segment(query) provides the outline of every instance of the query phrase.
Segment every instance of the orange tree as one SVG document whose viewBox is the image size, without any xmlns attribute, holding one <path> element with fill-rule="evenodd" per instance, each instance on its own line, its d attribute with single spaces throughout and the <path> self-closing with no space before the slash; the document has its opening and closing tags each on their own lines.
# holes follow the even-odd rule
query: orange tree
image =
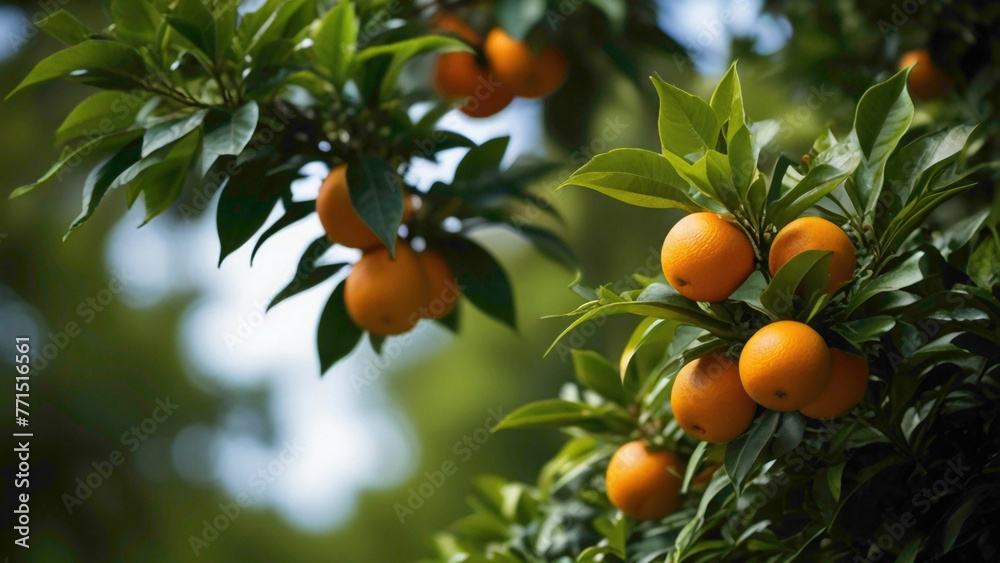
<svg viewBox="0 0 1000 563">
<path fill-rule="evenodd" d="M 66 236 L 85 223 L 105 197 L 124 197 L 130 207 L 142 198 L 146 223 L 169 209 L 185 217 L 199 215 L 219 191 L 216 218 L 221 261 L 258 235 L 251 258 L 272 235 L 318 211 L 327 233 L 309 245 L 290 284 L 273 299 L 271 306 L 344 272 L 350 264 L 323 262 L 323 255 L 335 242 L 363 250 L 362 265 L 347 276 L 356 283 L 338 284 L 325 308 L 318 329 L 319 358 L 323 372 L 355 347 L 366 332 L 377 349 L 385 336 L 408 330 L 420 318 L 431 318 L 454 329 L 458 321 L 454 302 L 461 294 L 487 314 L 511 326 L 515 324 L 512 290 L 502 267 L 467 234 L 485 225 L 507 225 L 555 257 L 571 264 L 572 255 L 558 237 L 543 226 L 514 220 L 528 205 L 551 215 L 553 210 L 527 189 L 527 184 L 553 168 L 549 162 L 523 161 L 500 171 L 508 140 L 505 136 L 477 145 L 462 135 L 436 126 L 451 106 L 431 96 L 428 80 L 403 82 L 408 63 L 419 55 L 437 52 L 464 53 L 473 49 L 453 33 L 434 34 L 432 16 L 409 4 L 339 2 L 330 10 L 319 0 L 267 0 L 256 12 L 240 13 L 234 0 L 115 0 L 110 3 L 111 25 L 91 31 L 63 9 L 38 22 L 38 27 L 68 46 L 38 63 L 10 95 L 47 81 L 66 80 L 102 89 L 75 107 L 55 134 L 63 155 L 37 182 L 12 192 L 13 199 L 77 170 L 87 170 L 81 211 Z M 416 159 L 436 160 L 436 154 L 454 148 L 469 149 L 450 182 L 438 182 L 423 192 L 406 182 L 407 170 Z M 317 200 L 294 198 L 292 187 L 306 164 L 326 163 L 332 170 Z M 268 217 L 280 204 L 284 215 L 265 227 Z M 423 251 L 417 260 L 409 248 L 418 242 Z"/>
<path fill-rule="evenodd" d="M 641 207 L 677 208 L 690 213 L 666 235 L 662 255 L 665 277 L 635 276 L 635 287 L 617 295 L 607 286 L 576 291 L 590 295 L 563 336 L 595 318 L 629 313 L 642 318 L 616 363 L 588 350 L 572 352 L 578 384 L 565 386 L 559 398 L 529 404 L 510 414 L 497 428 L 562 427 L 571 438 L 530 485 L 491 476 L 476 480 L 475 512 L 438 537 L 440 561 L 836 561 L 996 559 L 998 540 L 1000 373 L 1000 204 L 939 228 L 924 224 L 937 206 L 975 185 L 976 168 L 964 164 L 982 143 L 971 125 L 937 130 L 902 144 L 914 112 L 906 86 L 908 69 L 867 90 L 857 106 L 853 128 L 843 136 L 823 135 L 797 164 L 785 158 L 772 170 L 759 170 L 756 160 L 773 127 L 747 118 L 735 65 L 707 102 L 653 77 L 661 102 L 658 120 L 662 150 L 620 149 L 596 156 L 566 181 Z"/>
</svg>

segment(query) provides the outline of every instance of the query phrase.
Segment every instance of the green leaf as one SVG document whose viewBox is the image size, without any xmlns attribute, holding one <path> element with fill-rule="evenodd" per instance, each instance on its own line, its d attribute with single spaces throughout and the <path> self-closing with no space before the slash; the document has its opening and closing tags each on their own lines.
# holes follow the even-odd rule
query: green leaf
<svg viewBox="0 0 1000 563">
<path fill-rule="evenodd" d="M 547 6 L 546 0 L 498 0 L 494 13 L 498 24 L 512 37 L 519 40 L 523 40 L 534 26 L 542 20 Z"/>
<path fill-rule="evenodd" d="M 703 211 L 702 207 L 693 202 L 688 194 L 689 184 L 676 171 L 667 159 L 656 153 L 640 149 L 616 149 L 596 156 L 574 173 L 556 189 L 571 185 L 589 188 L 629 204 L 648 208 L 677 208 L 690 212 Z"/>
<path fill-rule="evenodd" d="M 100 84 L 106 88 L 127 89 L 137 87 L 146 74 L 146 68 L 140 55 L 137 51 L 123 44 L 112 41 L 100 40 L 88 40 L 55 53 L 38 63 L 25 79 L 7 96 L 7 100 L 18 92 L 30 86 L 61 78 L 84 83 Z"/>
<path fill-rule="evenodd" d="M 146 215 L 143 225 L 167 210 L 180 195 L 184 186 L 200 140 L 199 136 L 196 132 L 185 137 L 173 145 L 163 160 L 144 169 L 130 184 L 130 189 L 141 191 L 146 209 Z"/>
<path fill-rule="evenodd" d="M 732 143 L 735 135 L 739 130 L 745 128 L 745 118 L 741 87 L 735 63 L 734 61 L 717 86 L 710 100 L 710 105 L 715 113 L 717 120 L 720 125 L 728 121 L 727 142 Z"/>
<path fill-rule="evenodd" d="M 337 362 L 350 354 L 362 337 L 363 331 L 349 318 L 344 300 L 344 290 L 345 286 L 342 282 L 334 290 L 321 315 L 317 331 L 317 346 L 321 373 L 325 373 Z"/>
<path fill-rule="evenodd" d="M 270 167 L 268 158 L 248 161 L 241 165 L 229 179 L 222 191 L 217 210 L 217 227 L 220 244 L 220 265 L 227 256 L 242 246 L 263 226 L 283 192 L 289 189 L 291 183 L 297 175 L 296 170 L 267 175 Z"/>
<path fill-rule="evenodd" d="M 259 117 L 259 109 L 256 101 L 250 101 L 228 116 L 226 120 L 212 129 L 206 129 L 202 150 L 202 167 L 201 172 L 203 176 L 220 156 L 228 155 L 235 156 L 240 154 L 251 140 L 257 126 Z"/>
<path fill-rule="evenodd" d="M 9 199 L 13 199 L 25 194 L 55 179 L 62 179 L 63 175 L 70 173 L 80 165 L 83 159 L 91 155 L 100 148 L 113 148 L 129 142 L 137 136 L 139 132 L 128 132 L 99 137 L 82 142 L 75 147 L 66 147 L 58 161 L 38 180 L 32 184 L 18 188 L 10 194 Z"/>
<path fill-rule="evenodd" d="M 515 428 L 534 427 L 559 427 L 574 426 L 591 421 L 600 420 L 601 416 L 590 405 L 558 399 L 548 399 L 528 404 L 519 408 L 506 417 L 491 430 L 495 431 Z"/>
<path fill-rule="evenodd" d="M 726 448 L 724 463 L 728 474 L 738 492 L 754 465 L 770 439 L 777 429 L 780 413 L 773 411 L 767 410 L 755 420 L 751 428 L 739 437 L 729 443 Z"/>
<path fill-rule="evenodd" d="M 853 172 L 853 167 L 846 170 L 839 169 L 827 164 L 821 164 L 811 169 L 795 186 L 776 201 L 769 212 L 772 224 L 778 229 L 782 228 L 829 194 Z"/>
<path fill-rule="evenodd" d="M 115 154 L 92 170 L 84 186 L 83 195 L 83 208 L 80 214 L 73 222 L 64 236 L 64 240 L 91 217 L 114 181 L 141 158 L 141 139 L 136 138 Z"/>
<path fill-rule="evenodd" d="M 895 321 L 892 317 L 881 315 L 841 323 L 832 327 L 832 330 L 840 334 L 860 350 L 862 344 L 870 342 L 877 342 L 881 337 L 895 326 Z"/>
<path fill-rule="evenodd" d="M 507 275 L 494 258 L 484 249 L 470 240 L 458 237 L 452 237 L 441 240 L 441 248 L 466 298 L 485 314 L 515 329 L 516 325 L 513 291 Z"/>
<path fill-rule="evenodd" d="M 611 362 L 601 355 L 592 351 L 572 350 L 572 356 L 576 377 L 580 384 L 595 392 L 605 398 L 621 405 L 626 405 L 629 401 L 625 395 L 621 380 L 617 370 Z"/>
<path fill-rule="evenodd" d="M 781 318 L 792 318 L 795 313 L 793 306 L 793 299 L 798 289 L 808 274 L 815 268 L 826 269 L 828 276 L 829 261 L 828 257 L 833 255 L 832 251 L 820 250 L 809 250 L 799 253 L 782 266 L 774 276 L 762 294 L 760 300 L 762 305 Z"/>
<path fill-rule="evenodd" d="M 134 124 L 135 116 L 143 104 L 132 93 L 117 91 L 102 91 L 86 99 L 75 107 L 66 118 L 55 134 L 55 145 L 61 145 L 72 139 L 85 136 L 92 137 L 125 131 Z"/>
<path fill-rule="evenodd" d="M 87 40 L 91 34 L 88 28 L 72 15 L 63 9 L 59 9 L 42 19 L 38 21 L 35 25 L 41 30 L 52 37 L 68 45 L 75 45 Z"/>
<path fill-rule="evenodd" d="M 348 77 L 348 71 L 357 46 L 358 26 L 354 2 L 344 1 L 338 3 L 324 15 L 315 33 L 313 51 L 317 61 L 321 66 L 328 70 L 331 78 L 338 88 L 342 87 Z"/>
<path fill-rule="evenodd" d="M 390 254 L 394 259 L 397 234 L 403 217 L 405 192 L 398 173 L 390 166 L 379 158 L 363 158 L 357 161 L 349 161 L 346 174 L 351 203 L 357 213 L 371 230 L 389 249 Z"/>
<path fill-rule="evenodd" d="M 299 201 L 286 205 L 285 214 L 264 231 L 255 244 L 254 248 L 251 255 L 251 266 L 257 253 L 262 246 L 264 242 L 285 228 L 307 217 L 316 210 L 315 200 Z"/>
<path fill-rule="evenodd" d="M 663 151 L 672 153 L 683 158 L 690 154 L 703 152 L 715 146 L 718 139 L 720 124 L 712 107 L 701 99 L 665 82 L 655 75 L 652 80 L 660 98 L 660 106 L 658 122 L 659 134 Z"/>
<path fill-rule="evenodd" d="M 854 128 L 860 148 L 864 156 L 856 171 L 855 182 L 863 208 L 869 213 L 874 211 L 882 189 L 886 162 L 912 121 L 914 110 L 912 102 L 906 89 L 906 82 L 910 69 L 904 69 L 885 82 L 875 85 L 866 92 L 859 101 L 855 117 Z"/>
<path fill-rule="evenodd" d="M 294 279 L 273 298 L 267 308 L 268 311 L 285 300 L 315 287 L 331 278 L 345 267 L 348 263 L 340 263 L 316 266 L 316 262 L 331 245 L 330 241 L 324 235 L 308 246 L 297 266 Z"/>
<path fill-rule="evenodd" d="M 705 456 L 709 447 L 713 445 L 708 442 L 701 441 L 695 448 L 688 460 L 682 486 L 681 493 L 686 494 L 689 490 L 691 482 L 698 473 L 701 465 L 701 461 Z"/>
<path fill-rule="evenodd" d="M 729 165 L 739 198 L 743 201 L 748 201 L 747 193 L 757 173 L 757 155 L 754 151 L 750 133 L 746 126 L 742 126 L 733 133 L 729 142 L 728 151 Z"/>
<path fill-rule="evenodd" d="M 550 230 L 530 224 L 515 225 L 516 231 L 530 241 L 536 249 L 546 256 L 564 265 L 572 271 L 578 271 L 579 267 L 574 253 L 567 243 Z"/>
<path fill-rule="evenodd" d="M 888 249 L 894 251 L 909 237 L 938 206 L 948 199 L 975 186 L 975 183 L 963 185 L 926 194 L 922 197 L 915 199 L 908 204 L 892 218 L 888 227 L 883 235 L 884 246 Z"/>
<path fill-rule="evenodd" d="M 417 55 L 428 52 L 441 52 L 460 51 L 471 52 L 472 48 L 464 42 L 456 38 L 437 35 L 426 35 L 392 43 L 365 48 L 355 56 L 348 74 L 354 77 L 366 62 L 381 56 L 392 56 L 389 65 L 381 75 L 380 95 L 382 99 L 387 99 L 394 88 L 399 75 L 404 65 Z"/>
<path fill-rule="evenodd" d="M 801 444 L 805 430 L 805 423 L 802 416 L 795 411 L 782 413 L 780 422 L 771 445 L 771 454 L 773 458 L 777 459 L 793 451 Z"/>
<path fill-rule="evenodd" d="M 237 30 L 237 38 L 244 52 L 253 56 L 257 54 L 263 46 L 286 35 L 285 31 L 290 27 L 290 22 L 296 14 L 309 0 L 268 0 L 255 11 L 244 15 Z M 291 36 L 299 30 L 289 30 Z"/>
<path fill-rule="evenodd" d="M 827 485 L 835 500 L 839 502 L 841 494 L 841 487 L 842 475 L 845 467 L 845 463 L 842 463 L 828 468 L 827 473 Z"/>
<path fill-rule="evenodd" d="M 459 163 L 454 174 L 452 184 L 473 183 L 484 174 L 498 171 L 510 140 L 509 135 L 492 139 L 470 149 Z"/>
<path fill-rule="evenodd" d="M 892 189 L 894 199 L 900 207 L 921 193 L 913 193 L 913 189 L 921 175 L 926 171 L 939 168 L 951 163 L 959 156 L 976 127 L 972 125 L 962 125 L 922 136 L 905 146 L 890 157 L 886 170 L 886 182 Z"/>
<path fill-rule="evenodd" d="M 876 277 L 859 291 L 851 295 L 846 308 L 848 316 L 865 302 L 880 293 L 902 289 L 920 282 L 924 279 L 928 259 L 924 251 L 917 251 L 911 255 L 902 263 Z"/>
<path fill-rule="evenodd" d="M 205 6 L 201 0 L 178 0 L 172 13 L 165 16 L 167 20 L 173 28 L 211 60 L 217 60 L 216 22 L 211 11 Z"/>
<path fill-rule="evenodd" d="M 148 129 L 144 135 L 142 156 L 147 157 L 158 149 L 166 147 L 187 135 L 202 125 L 209 110 L 203 109 L 186 116 L 160 123 Z"/>
<path fill-rule="evenodd" d="M 159 28 L 162 21 L 162 17 L 153 4 L 146 0 L 112 0 L 110 8 L 113 21 L 115 25 L 114 29 L 115 35 L 129 42 L 135 46 L 151 45 L 156 42 Z"/>
<path fill-rule="evenodd" d="M 995 236 L 983 240 L 972 253 L 967 270 L 970 277 L 981 288 L 991 289 L 1000 282 L 1000 241 Z"/>
</svg>

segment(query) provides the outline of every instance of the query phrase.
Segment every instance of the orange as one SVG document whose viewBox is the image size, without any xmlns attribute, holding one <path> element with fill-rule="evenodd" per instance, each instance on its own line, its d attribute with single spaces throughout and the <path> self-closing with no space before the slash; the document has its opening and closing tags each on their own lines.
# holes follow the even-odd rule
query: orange
<svg viewBox="0 0 1000 563">
<path fill-rule="evenodd" d="M 676 223 L 665 238 L 661 254 L 662 267 L 667 280 L 679 293 L 695 301 L 720 302 L 726 299 L 750 276 L 754 268 L 754 251 L 749 240 L 738 227 L 712 212 L 700 212 L 688 215 Z"/>
<path fill-rule="evenodd" d="M 800 409 L 802 414 L 811 418 L 820 419 L 831 419 L 844 415 L 856 406 L 864 396 L 869 379 L 868 363 L 863 357 L 843 352 L 835 349 L 831 349 L 832 369 L 830 382 L 826 388 L 819 397 Z"/>
<path fill-rule="evenodd" d="M 752 399 L 767 408 L 777 411 L 791 411 L 800 409 L 820 396 L 831 380 L 831 353 L 822 337 L 806 324 L 788 320 L 771 323 L 758 330 L 748 341 L 742 351 L 739 363 L 739 373 L 745 390 Z"/>
<path fill-rule="evenodd" d="M 316 202 L 317 213 L 330 241 L 344 246 L 366 250 L 384 245 L 381 241 L 356 212 L 351 201 L 346 178 L 346 165 L 340 165 L 331 172 L 321 186 Z M 403 223 L 408 222 L 412 215 L 413 211 L 411 198 L 400 194 L 404 204 Z"/>
<path fill-rule="evenodd" d="M 556 48 L 550 45 L 536 55 L 526 42 L 515 39 L 504 32 L 500 27 L 491 30 L 487 36 L 484 46 L 484 52 L 493 73 L 498 81 L 509 89 L 516 95 L 532 98 L 538 98 L 546 96 L 558 88 L 565 79 L 567 72 L 566 60 Z"/>
<path fill-rule="evenodd" d="M 480 35 L 461 18 L 453 14 L 446 12 L 442 12 L 434 19 L 434 26 L 437 30 L 447 32 L 455 35 L 473 47 L 477 47 L 481 45 L 482 39 Z"/>
<path fill-rule="evenodd" d="M 435 89 L 442 98 L 449 101 L 461 101 L 465 103 L 458 109 L 472 117 L 486 117 L 496 114 L 510 104 L 514 96 L 509 90 L 494 80 L 489 71 L 481 66 L 474 54 L 462 52 L 440 54 L 435 67 L 433 81 Z"/>
<path fill-rule="evenodd" d="M 562 53 L 554 47 L 550 45 L 543 50 L 535 60 L 533 67 L 523 82 L 520 88 L 515 91 L 516 95 L 532 99 L 544 98 L 559 88 L 565 80 L 567 75 L 567 62 Z"/>
<path fill-rule="evenodd" d="M 461 290 L 453 273 L 444 256 L 438 250 L 428 249 L 418 255 L 422 264 L 429 289 L 429 299 L 422 311 L 423 318 L 440 319 L 449 315 L 456 305 L 461 294 Z"/>
<path fill-rule="evenodd" d="M 607 494 L 611 502 L 626 515 L 639 520 L 660 519 L 676 511 L 682 502 L 680 493 L 685 469 L 685 463 L 672 452 L 665 450 L 649 450 L 642 441 L 634 441 L 621 446 L 611 458 L 606 475 Z"/>
<path fill-rule="evenodd" d="M 793 221 L 781 229 L 772 242 L 768 259 L 768 266 L 772 277 L 786 263 L 799 253 L 808 250 L 833 250 L 829 268 L 829 279 L 824 291 L 831 295 L 853 278 L 856 262 L 855 248 L 846 233 L 839 227 L 830 221 L 817 217 L 802 217 Z"/>
<path fill-rule="evenodd" d="M 899 69 L 901 70 L 915 64 L 908 77 L 907 84 L 910 93 L 916 98 L 926 100 L 937 99 L 946 95 L 952 88 L 953 84 L 949 77 L 943 73 L 933 61 L 927 49 L 914 49 L 903 54 L 899 62 Z"/>
<path fill-rule="evenodd" d="M 674 417 L 682 429 L 690 435 L 705 442 L 722 443 L 729 442 L 744 432 L 753 421 L 756 405 L 743 388 L 737 364 L 723 354 L 715 353 L 695 359 L 684 366 L 678 374 L 673 385 L 670 401 Z"/>
<path fill-rule="evenodd" d="M 417 253 L 403 239 L 396 243 L 396 259 L 391 258 L 388 249 L 382 247 L 367 251 L 351 270 L 345 282 L 345 305 L 350 318 L 360 327 L 377 336 L 387 336 L 401 334 L 413 328 L 420 319 L 420 311 L 427 303 L 429 292 L 428 283 Z"/>
</svg>

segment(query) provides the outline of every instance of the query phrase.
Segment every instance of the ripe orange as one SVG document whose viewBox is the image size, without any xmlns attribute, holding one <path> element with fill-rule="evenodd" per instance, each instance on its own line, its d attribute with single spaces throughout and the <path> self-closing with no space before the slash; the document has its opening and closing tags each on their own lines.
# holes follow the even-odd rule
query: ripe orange
<svg viewBox="0 0 1000 563">
<path fill-rule="evenodd" d="M 461 290 L 453 273 L 443 255 L 437 250 L 429 249 L 418 254 L 428 283 L 429 291 L 429 299 L 422 311 L 423 318 L 440 319 L 449 315 L 456 305 L 461 294 Z"/>
<path fill-rule="evenodd" d="M 510 104 L 514 97 L 510 90 L 497 83 L 489 71 L 481 66 L 473 53 L 455 52 L 440 55 L 435 66 L 433 81 L 435 89 L 442 98 L 449 101 L 463 101 L 464 103 L 459 109 L 464 113 L 472 117 L 486 117 L 496 114 Z"/>
<path fill-rule="evenodd" d="M 705 442 L 722 443 L 729 442 L 744 432 L 753 421 L 756 405 L 743 388 L 737 365 L 723 354 L 713 353 L 696 359 L 685 365 L 678 374 L 673 385 L 670 401 L 674 416 L 681 428 L 690 435 Z"/>
<path fill-rule="evenodd" d="M 565 80 L 567 75 L 567 63 L 565 58 L 559 50 L 550 45 L 541 52 L 535 60 L 533 67 L 519 88 L 515 91 L 515 95 L 534 99 L 546 97 L 559 88 Z"/>
<path fill-rule="evenodd" d="M 321 186 L 316 202 L 317 213 L 330 241 L 344 246 L 366 250 L 384 245 L 381 241 L 356 212 L 351 201 L 346 178 L 346 165 L 340 165 L 331 172 Z M 411 198 L 401 195 L 404 205 L 403 223 L 408 222 L 412 216 L 413 210 Z"/>
<path fill-rule="evenodd" d="M 367 251 L 352 269 L 345 282 L 345 303 L 348 314 L 358 326 L 378 336 L 387 336 L 400 334 L 412 329 L 420 319 L 420 310 L 427 302 L 429 291 L 428 283 L 417 253 L 403 239 L 396 243 L 396 259 L 392 259 L 387 248 L 382 247 Z"/>
<path fill-rule="evenodd" d="M 621 446 L 611 458 L 606 475 L 607 494 L 612 503 L 625 514 L 638 520 L 660 519 L 677 510 L 681 502 L 680 491 L 685 470 L 685 463 L 672 452 L 664 450 L 649 451 L 642 441 L 634 441 Z"/>
<path fill-rule="evenodd" d="M 739 363 L 739 372 L 743 386 L 750 397 L 759 404 L 776 411 L 790 411 L 800 409 L 820 396 L 831 380 L 831 353 L 821 336 L 806 324 L 794 321 L 778 321 L 765 326 L 756 332 L 744 346 Z"/>
<path fill-rule="evenodd" d="M 557 89 L 564 81 L 567 73 L 567 65 L 562 53 L 550 44 L 536 56 L 526 42 L 515 39 L 504 32 L 500 27 L 491 30 L 487 36 L 484 46 L 484 53 L 496 78 L 516 95 L 531 98 L 540 98 L 548 95 Z"/>
<path fill-rule="evenodd" d="M 900 70 L 915 64 L 908 77 L 907 84 L 910 94 L 919 99 L 929 100 L 944 97 L 952 88 L 953 84 L 950 78 L 942 72 L 938 66 L 934 63 L 927 49 L 916 49 L 904 53 L 900 59 L 899 64 Z"/>
<path fill-rule="evenodd" d="M 829 268 L 829 279 L 824 291 L 831 295 L 853 278 L 856 262 L 855 249 L 847 235 L 842 229 L 830 221 L 817 217 L 802 217 L 793 221 L 781 229 L 772 242 L 768 259 L 769 270 L 772 275 L 776 274 L 781 267 L 799 253 L 808 250 L 833 250 Z"/>
<path fill-rule="evenodd" d="M 749 240 L 737 226 L 710 212 L 691 213 L 676 223 L 665 238 L 661 254 L 662 267 L 667 280 L 679 293 L 695 301 L 720 302 L 726 299 L 750 276 L 754 268 L 754 252 Z"/>
<path fill-rule="evenodd" d="M 454 14 L 446 12 L 442 12 L 434 19 L 434 27 L 438 30 L 454 34 L 473 47 L 477 47 L 481 45 L 482 39 L 480 35 L 462 19 Z"/>
<path fill-rule="evenodd" d="M 826 388 L 819 397 L 800 409 L 801 413 L 811 418 L 820 419 L 831 419 L 844 415 L 856 406 L 864 396 L 869 379 L 868 363 L 863 357 L 843 352 L 835 349 L 831 349 L 832 369 L 830 382 Z"/>
</svg>

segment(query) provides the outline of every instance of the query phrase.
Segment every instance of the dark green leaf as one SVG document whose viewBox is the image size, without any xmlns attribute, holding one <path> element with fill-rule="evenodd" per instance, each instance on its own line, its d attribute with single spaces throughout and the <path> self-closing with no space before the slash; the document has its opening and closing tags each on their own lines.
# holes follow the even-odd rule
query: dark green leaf
<svg viewBox="0 0 1000 563">
<path fill-rule="evenodd" d="M 264 242 L 285 228 L 305 218 L 315 211 L 316 207 L 314 200 L 294 202 L 286 206 L 285 214 L 274 223 L 266 230 L 262 234 L 258 239 L 251 254 L 251 266 L 257 252 L 262 246 Z"/>
<path fill-rule="evenodd" d="M 146 209 L 146 215 L 143 225 L 168 209 L 181 194 L 197 149 L 200 139 L 198 134 L 194 133 L 185 137 L 173 145 L 163 160 L 142 170 L 130 184 L 129 188 L 133 193 L 142 192 Z"/>
<path fill-rule="evenodd" d="M 574 253 L 567 243 L 550 230 L 529 224 L 515 225 L 516 230 L 527 239 L 541 252 L 548 257 L 564 265 L 572 271 L 577 271 L 579 267 Z"/>
<path fill-rule="evenodd" d="M 523 406 L 517 409 L 494 427 L 493 431 L 516 428 L 531 427 L 560 427 L 573 426 L 600 419 L 600 415 L 589 405 L 557 399 L 548 399 Z"/>
<path fill-rule="evenodd" d="M 844 322 L 831 328 L 843 336 L 860 350 L 862 344 L 869 342 L 876 342 L 885 334 L 895 326 L 895 320 L 891 317 L 882 315 Z"/>
<path fill-rule="evenodd" d="M 864 157 L 858 167 L 855 177 L 856 186 L 863 208 L 868 212 L 872 212 L 877 204 L 883 184 L 886 161 L 908 128 L 913 117 L 914 110 L 912 102 L 906 89 L 906 85 L 909 69 L 904 69 L 885 82 L 875 85 L 866 92 L 859 101 L 856 113 L 854 127 L 859 145 Z"/>
<path fill-rule="evenodd" d="M 576 377 L 580 384 L 590 389 L 605 398 L 624 406 L 628 403 L 618 371 L 612 363 L 600 354 L 590 351 L 573 350 L 572 355 L 575 373 Z"/>
<path fill-rule="evenodd" d="M 313 288 L 329 279 L 349 264 L 343 263 L 316 266 L 316 263 L 322 255 L 331 245 L 328 239 L 324 236 L 310 244 L 300 260 L 293 280 L 275 296 L 266 309 L 269 310 L 285 300 Z"/>
<path fill-rule="evenodd" d="M 73 222 L 64 236 L 64 240 L 76 229 L 88 220 L 96 210 L 112 183 L 126 170 L 137 162 L 141 157 L 142 141 L 137 138 L 131 142 L 111 157 L 92 170 L 84 186 L 83 195 L 83 209 L 80 214 Z"/>
<path fill-rule="evenodd" d="M 509 143 L 510 137 L 505 136 L 492 139 L 476 147 L 471 148 L 462 159 L 456 169 L 452 184 L 474 183 L 476 179 L 485 174 L 498 171 Z"/>
<path fill-rule="evenodd" d="M 124 145 L 137 137 L 140 132 L 127 132 L 89 139 L 80 143 L 76 147 L 66 146 L 61 157 L 39 180 L 32 184 L 18 188 L 10 194 L 9 199 L 13 199 L 31 191 L 36 188 L 54 179 L 62 179 L 63 175 L 70 173 L 82 163 L 83 159 L 90 156 L 98 149 L 112 149 Z"/>
<path fill-rule="evenodd" d="M 827 164 L 822 164 L 814 167 L 790 190 L 782 195 L 773 205 L 769 213 L 773 225 L 779 229 L 795 219 L 830 193 L 853 172 L 853 166 L 858 165 L 856 160 L 845 170 L 839 169 Z"/>
<path fill-rule="evenodd" d="M 725 455 L 725 469 L 738 492 L 742 485 L 770 439 L 777 429 L 780 418 L 780 413 L 768 410 L 758 417 L 747 431 L 727 445 Z"/>
<path fill-rule="evenodd" d="M 395 257 L 395 248 L 398 230 L 403 217 L 405 192 L 399 176 L 395 170 L 382 160 L 377 158 L 363 158 L 357 161 L 349 162 L 346 174 L 351 203 L 357 213 L 371 230 L 388 248 L 391 256 Z"/>
<path fill-rule="evenodd" d="M 851 295 L 847 305 L 846 312 L 850 314 L 869 299 L 880 293 L 902 289 L 919 282 L 924 279 L 928 259 L 924 251 L 917 251 L 900 264 L 875 278 L 859 291 Z"/>
<path fill-rule="evenodd" d="M 178 0 L 172 13 L 167 15 L 166 18 L 170 25 L 189 41 L 211 60 L 216 60 L 216 30 L 215 19 L 211 11 L 199 0 Z"/>
<path fill-rule="evenodd" d="M 773 440 L 771 446 L 771 454 L 773 458 L 779 458 L 795 450 L 801 443 L 804 435 L 805 427 L 805 423 L 801 415 L 796 412 L 786 412 L 781 414 L 781 419 Z"/>
<path fill-rule="evenodd" d="M 323 374 L 338 361 L 350 354 L 362 337 L 363 331 L 355 325 L 348 315 L 344 301 L 344 290 L 345 286 L 342 282 L 334 290 L 321 315 L 317 331 L 317 346 L 320 364 L 320 370 Z"/>
<path fill-rule="evenodd" d="M 88 40 L 60 51 L 39 62 L 25 79 L 6 97 L 9 98 L 18 92 L 30 86 L 49 81 L 62 78 L 85 83 L 101 83 L 106 85 L 119 84 L 119 89 L 130 89 L 137 86 L 147 72 L 141 56 L 132 48 L 117 42 L 101 40 Z"/>
<path fill-rule="evenodd" d="M 489 253 L 471 240 L 456 237 L 441 240 L 441 248 L 465 296 L 479 309 L 489 316 L 515 329 L 516 327 L 513 291 L 507 276 L 503 269 Z"/>
<path fill-rule="evenodd" d="M 242 246 L 263 226 L 282 193 L 288 189 L 298 172 L 290 171 L 277 174 L 267 175 L 269 168 L 268 159 L 259 159 L 242 164 L 229 179 L 223 190 L 219 200 L 217 216 L 217 226 L 220 243 L 220 265 L 228 255 Z"/>
<path fill-rule="evenodd" d="M 763 306 L 782 318 L 792 318 L 795 312 L 793 308 L 793 299 L 798 289 L 808 274 L 815 268 L 826 268 L 828 276 L 829 259 L 823 262 L 823 258 L 832 255 L 832 251 L 818 250 L 810 250 L 802 252 L 795 256 L 781 267 L 761 295 L 760 300 Z"/>
</svg>

